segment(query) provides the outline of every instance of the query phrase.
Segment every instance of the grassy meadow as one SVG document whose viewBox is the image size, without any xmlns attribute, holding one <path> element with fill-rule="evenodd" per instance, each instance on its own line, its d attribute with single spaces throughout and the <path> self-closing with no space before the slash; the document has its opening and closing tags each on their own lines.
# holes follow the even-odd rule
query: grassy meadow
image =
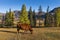
<svg viewBox="0 0 60 40">
<path fill-rule="evenodd" d="M 16 28 L 0 28 L 0 40 L 60 40 L 60 27 L 49 27 L 47 28 L 33 28 L 33 35 L 32 33 L 31 35 L 29 31 L 25 32 L 23 32 L 22 29 L 18 35 L 20 36 L 17 36 L 17 33 Z"/>
</svg>

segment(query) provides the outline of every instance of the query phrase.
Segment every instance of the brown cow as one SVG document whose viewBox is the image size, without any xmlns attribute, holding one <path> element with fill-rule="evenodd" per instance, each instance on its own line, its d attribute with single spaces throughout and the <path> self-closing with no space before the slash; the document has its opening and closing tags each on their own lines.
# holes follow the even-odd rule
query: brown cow
<svg viewBox="0 0 60 40">
<path fill-rule="evenodd" d="M 31 26 L 28 24 L 24 24 L 18 23 L 17 26 L 17 32 L 19 33 L 20 28 L 21 29 L 27 31 L 29 30 L 31 33 L 32 35 L 32 31 L 33 31 Z"/>
</svg>

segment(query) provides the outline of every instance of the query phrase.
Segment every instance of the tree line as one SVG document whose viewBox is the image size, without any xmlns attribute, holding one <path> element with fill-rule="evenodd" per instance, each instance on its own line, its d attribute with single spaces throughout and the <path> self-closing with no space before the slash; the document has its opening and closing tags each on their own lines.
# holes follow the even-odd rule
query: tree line
<svg viewBox="0 0 60 40">
<path fill-rule="evenodd" d="M 30 7 L 29 11 L 26 10 L 26 6 L 27 5 L 23 4 L 21 9 L 21 13 L 19 15 L 19 22 L 22 23 L 30 24 L 32 26 L 36 27 L 36 15 L 35 8 L 32 12 L 32 7 Z M 45 14 L 45 16 L 44 20 L 45 18 L 44 22 L 44 26 L 47 27 L 59 27 L 60 25 L 60 8 L 59 8 L 55 10 L 53 16 L 50 12 L 49 14 L 49 5 Z M 12 10 L 10 8 L 9 12 L 6 12 L 5 17 L 2 18 L 6 18 L 2 20 L 2 27 L 3 25 L 8 26 L 13 26 L 14 24 L 14 19 L 15 17 L 14 12 L 10 11 Z M 41 13 L 43 12 L 42 9 L 41 5 L 38 10 L 38 13 L 39 25 L 40 26 Z M 3 23 L 4 20 L 4 25 Z"/>
</svg>

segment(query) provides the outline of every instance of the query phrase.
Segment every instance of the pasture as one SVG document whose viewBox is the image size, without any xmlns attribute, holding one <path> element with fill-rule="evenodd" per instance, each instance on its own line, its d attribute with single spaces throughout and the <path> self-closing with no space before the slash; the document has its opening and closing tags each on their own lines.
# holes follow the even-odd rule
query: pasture
<svg viewBox="0 0 60 40">
<path fill-rule="evenodd" d="M 60 27 L 50 27 L 46 28 L 33 28 L 33 34 L 29 34 L 31 33 L 28 31 L 23 33 L 22 31 L 20 32 L 18 37 L 19 39 L 20 40 L 60 40 Z M 17 32 L 16 28 L 0 28 L 0 40 L 18 40 L 17 37 Z"/>
</svg>

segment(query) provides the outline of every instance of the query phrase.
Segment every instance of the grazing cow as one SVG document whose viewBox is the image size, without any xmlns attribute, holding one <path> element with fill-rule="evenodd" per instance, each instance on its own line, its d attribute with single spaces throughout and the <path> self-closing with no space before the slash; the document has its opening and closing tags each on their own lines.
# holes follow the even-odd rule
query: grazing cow
<svg viewBox="0 0 60 40">
<path fill-rule="evenodd" d="M 21 29 L 27 31 L 29 30 L 31 33 L 32 35 L 32 31 L 33 31 L 31 26 L 28 24 L 24 24 L 18 23 L 17 26 L 17 32 L 19 33 L 20 28 Z"/>
</svg>

